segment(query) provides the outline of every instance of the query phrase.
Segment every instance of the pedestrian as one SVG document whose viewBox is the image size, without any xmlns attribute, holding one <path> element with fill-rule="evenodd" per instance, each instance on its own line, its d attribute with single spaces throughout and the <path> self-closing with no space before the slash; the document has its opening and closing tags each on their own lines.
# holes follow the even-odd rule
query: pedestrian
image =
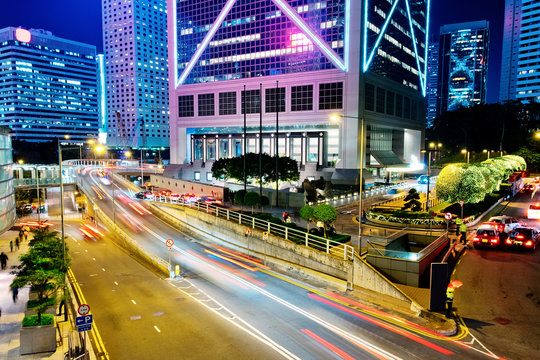
<svg viewBox="0 0 540 360">
<path fill-rule="evenodd" d="M 25 230 L 24 233 L 24 239 L 27 240 L 28 234 L 29 233 L 28 230 Z"/>
<path fill-rule="evenodd" d="M 15 244 L 18 251 L 20 246 L 19 238 L 16 238 L 16 241 Z"/>
<path fill-rule="evenodd" d="M 10 251 L 13 252 L 13 240 L 11 240 L 9 246 L 10 244 Z"/>
<path fill-rule="evenodd" d="M 459 236 L 460 226 L 463 222 L 463 220 L 462 219 L 458 217 L 455 222 L 456 226 L 456 236 Z"/>
<path fill-rule="evenodd" d="M 13 302 L 16 303 L 18 296 L 18 291 L 19 291 L 17 287 L 12 287 L 12 294 Z"/>
<path fill-rule="evenodd" d="M 446 314 L 446 318 L 450 318 L 451 316 L 453 306 L 454 292 L 455 288 L 451 285 L 450 284 L 447 288 L 446 295 L 446 307 L 447 305 Z"/>
<path fill-rule="evenodd" d="M 6 269 L 7 265 L 8 256 L 3 252 L 1 252 L 0 257 L 0 259 L 1 269 L 4 270 Z"/>
<path fill-rule="evenodd" d="M 19 241 L 21 241 L 22 243 L 24 232 L 22 229 L 19 231 L 19 235 L 18 238 L 19 236 Z"/>
<path fill-rule="evenodd" d="M 460 240 L 462 240 L 462 243 L 465 244 L 466 242 L 467 225 L 464 222 L 459 225 L 459 231 L 461 235 Z"/>
</svg>

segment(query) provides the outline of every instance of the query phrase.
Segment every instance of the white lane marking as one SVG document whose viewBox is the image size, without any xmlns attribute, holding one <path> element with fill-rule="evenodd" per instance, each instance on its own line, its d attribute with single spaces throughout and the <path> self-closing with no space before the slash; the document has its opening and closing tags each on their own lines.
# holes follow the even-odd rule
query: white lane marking
<svg viewBox="0 0 540 360">
<path fill-rule="evenodd" d="M 96 262 L 96 258 L 95 257 L 92 258 L 94 262 L 95 260 Z"/>
<path fill-rule="evenodd" d="M 154 313 L 153 316 L 160 316 L 165 314 L 162 312 L 156 312 L 158 313 Z"/>
<path fill-rule="evenodd" d="M 133 304 L 137 304 L 136 303 L 132 298 L 131 301 Z"/>
<path fill-rule="evenodd" d="M 106 271 L 103 267 L 102 270 L 104 273 Z"/>
<path fill-rule="evenodd" d="M 402 359 L 397 356 L 375 345 L 364 339 L 362 339 L 343 329 L 326 321 L 319 317 L 259 287 L 244 279 L 229 273 L 218 267 L 211 264 L 203 264 L 206 266 L 242 284 L 279 303 L 293 311 L 306 317 L 324 327 L 340 335 L 353 343 L 358 343 L 387 359 Z M 261 333 L 246 322 L 238 318 L 238 319 L 258 333 L 268 339 L 266 343 L 280 353 L 280 349 L 286 353 L 281 352 L 283 356 L 297 359 L 297 357 Z M 189 258 L 193 261 L 200 262 L 201 260 L 192 255 L 192 254 L 173 245 L 172 248 Z M 142 224 L 142 227 L 165 244 L 166 239 L 162 237 Z M 225 308 L 222 304 L 218 302 L 205 293 L 205 295 L 219 305 Z M 247 330 L 245 331 L 256 337 L 255 335 Z M 205 306 L 204 302 L 195 299 Z M 185 280 L 192 285 L 189 281 Z M 262 338 L 261 341 L 265 342 Z M 199 291 L 204 292 L 199 289 Z"/>
<path fill-rule="evenodd" d="M 114 281 L 114 284 L 118 286 L 119 285 L 118 282 Z"/>
<path fill-rule="evenodd" d="M 130 320 L 138 320 L 142 318 L 142 316 L 134 316 L 130 317 Z"/>
<path fill-rule="evenodd" d="M 161 333 L 160 329 L 156 326 L 154 325 L 155 330 L 159 333 Z"/>
<path fill-rule="evenodd" d="M 88 276 L 92 277 L 97 276 L 97 274 L 91 274 Z"/>
<path fill-rule="evenodd" d="M 88 252 L 87 248 L 86 250 L 85 248 L 85 252 Z"/>
</svg>

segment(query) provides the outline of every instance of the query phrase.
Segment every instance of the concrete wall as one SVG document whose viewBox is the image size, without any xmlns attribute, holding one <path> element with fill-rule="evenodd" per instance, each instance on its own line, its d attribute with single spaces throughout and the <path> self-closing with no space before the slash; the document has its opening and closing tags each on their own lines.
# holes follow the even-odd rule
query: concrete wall
<svg viewBox="0 0 540 360">
<path fill-rule="evenodd" d="M 192 193 L 201 196 L 212 196 L 218 199 L 223 199 L 225 194 L 228 189 L 218 186 L 178 179 L 169 178 L 159 175 L 150 175 L 150 182 L 153 186 L 168 189 L 179 194 Z"/>
</svg>

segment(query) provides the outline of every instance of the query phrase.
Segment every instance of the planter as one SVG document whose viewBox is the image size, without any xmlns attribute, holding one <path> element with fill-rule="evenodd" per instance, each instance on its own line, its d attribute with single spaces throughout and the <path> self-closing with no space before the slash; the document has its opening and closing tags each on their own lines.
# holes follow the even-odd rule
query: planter
<svg viewBox="0 0 540 360">
<path fill-rule="evenodd" d="M 30 327 L 22 327 L 20 331 L 20 354 L 22 355 L 56 351 L 56 328 L 54 324 L 46 325 Z"/>
<path fill-rule="evenodd" d="M 44 313 L 43 311 L 43 314 L 47 314 L 56 315 L 57 305 L 55 305 L 46 309 Z M 35 308 L 27 308 L 25 312 L 25 316 L 28 316 L 37 315 Z"/>
</svg>

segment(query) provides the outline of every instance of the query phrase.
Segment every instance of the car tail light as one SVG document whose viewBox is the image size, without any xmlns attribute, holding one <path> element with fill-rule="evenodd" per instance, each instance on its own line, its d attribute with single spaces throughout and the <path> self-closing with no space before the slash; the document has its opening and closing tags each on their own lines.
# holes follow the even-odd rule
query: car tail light
<svg viewBox="0 0 540 360">
<path fill-rule="evenodd" d="M 505 241 L 507 245 L 511 245 L 512 243 L 511 239 L 506 239 L 506 241 Z"/>
<path fill-rule="evenodd" d="M 533 243 L 532 240 L 527 240 L 529 241 L 526 241 L 524 245 L 528 247 L 532 247 Z"/>
<path fill-rule="evenodd" d="M 497 244 L 498 243 L 498 239 L 496 238 L 492 238 L 491 240 L 490 238 L 490 242 L 493 244 Z"/>
<path fill-rule="evenodd" d="M 526 236 L 519 234 L 521 235 L 517 235 L 516 238 L 519 239 L 524 239 L 525 237 Z"/>
<path fill-rule="evenodd" d="M 217 200 L 215 201 L 217 205 L 218 204 L 221 205 L 222 203 L 222 201 L 221 200 Z"/>
<path fill-rule="evenodd" d="M 481 240 L 480 239 L 479 237 L 474 237 L 473 240 L 473 242 L 477 242 Z"/>
</svg>

